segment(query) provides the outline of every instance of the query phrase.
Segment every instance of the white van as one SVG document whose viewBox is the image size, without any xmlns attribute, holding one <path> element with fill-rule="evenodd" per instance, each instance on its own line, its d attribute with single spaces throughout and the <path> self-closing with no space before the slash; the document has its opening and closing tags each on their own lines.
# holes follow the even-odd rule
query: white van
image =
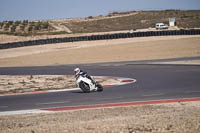
<svg viewBox="0 0 200 133">
<path fill-rule="evenodd" d="M 157 23 L 156 25 L 156 29 L 168 29 L 168 26 L 166 25 L 163 24 L 165 23 Z"/>
</svg>

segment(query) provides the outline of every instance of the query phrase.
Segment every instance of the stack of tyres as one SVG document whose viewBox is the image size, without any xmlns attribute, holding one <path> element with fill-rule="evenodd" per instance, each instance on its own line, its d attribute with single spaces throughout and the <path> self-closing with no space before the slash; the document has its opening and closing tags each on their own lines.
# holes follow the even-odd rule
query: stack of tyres
<svg viewBox="0 0 200 133">
<path fill-rule="evenodd" d="M 127 38 L 139 37 L 154 36 L 160 36 L 177 35 L 200 35 L 200 30 L 198 29 L 193 29 L 191 30 L 177 30 L 165 31 L 167 30 L 161 31 L 154 31 L 142 32 L 124 33 L 111 34 L 97 35 L 86 36 L 74 37 L 56 38 L 48 39 L 44 39 L 28 41 L 20 42 L 4 43 L 0 44 L 0 49 L 5 49 L 21 47 L 27 46 L 40 45 L 56 43 L 68 42 L 83 41 L 101 40 L 110 39 Z"/>
</svg>

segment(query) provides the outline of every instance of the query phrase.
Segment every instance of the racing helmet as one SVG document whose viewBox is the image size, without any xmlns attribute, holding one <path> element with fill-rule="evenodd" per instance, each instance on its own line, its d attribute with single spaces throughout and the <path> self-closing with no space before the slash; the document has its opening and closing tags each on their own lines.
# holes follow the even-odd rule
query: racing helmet
<svg viewBox="0 0 200 133">
<path fill-rule="evenodd" d="M 78 75 L 80 72 L 81 71 L 80 68 L 76 68 L 74 69 L 75 75 Z"/>
</svg>

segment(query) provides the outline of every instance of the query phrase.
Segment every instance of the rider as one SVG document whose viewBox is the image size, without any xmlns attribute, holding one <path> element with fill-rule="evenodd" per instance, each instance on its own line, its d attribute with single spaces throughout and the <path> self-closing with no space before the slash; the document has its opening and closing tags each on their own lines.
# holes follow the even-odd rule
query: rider
<svg viewBox="0 0 200 133">
<path fill-rule="evenodd" d="M 88 73 L 83 71 L 79 68 L 75 68 L 74 71 L 75 72 L 75 76 L 76 78 L 80 76 L 80 75 L 84 77 L 86 77 L 91 80 L 93 84 L 97 83 L 92 79 L 90 75 L 88 75 Z"/>
</svg>

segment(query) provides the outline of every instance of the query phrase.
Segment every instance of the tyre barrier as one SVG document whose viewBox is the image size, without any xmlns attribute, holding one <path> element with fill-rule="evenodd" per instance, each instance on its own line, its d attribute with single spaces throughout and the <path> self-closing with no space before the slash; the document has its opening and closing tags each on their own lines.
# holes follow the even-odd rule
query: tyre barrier
<svg viewBox="0 0 200 133">
<path fill-rule="evenodd" d="M 140 32 L 126 33 L 117 33 L 113 34 L 95 35 L 87 36 L 71 37 L 57 38 L 45 39 L 26 41 L 20 42 L 4 43 L 0 43 L 0 49 L 5 49 L 21 47 L 38 45 L 42 45 L 56 43 L 70 42 L 87 41 L 104 40 L 114 39 L 127 38 L 141 37 L 156 36 L 163 36 L 180 35 L 200 35 L 200 30 L 198 29 L 185 30 L 181 29 L 182 30 L 175 30 L 157 31 Z"/>
</svg>

